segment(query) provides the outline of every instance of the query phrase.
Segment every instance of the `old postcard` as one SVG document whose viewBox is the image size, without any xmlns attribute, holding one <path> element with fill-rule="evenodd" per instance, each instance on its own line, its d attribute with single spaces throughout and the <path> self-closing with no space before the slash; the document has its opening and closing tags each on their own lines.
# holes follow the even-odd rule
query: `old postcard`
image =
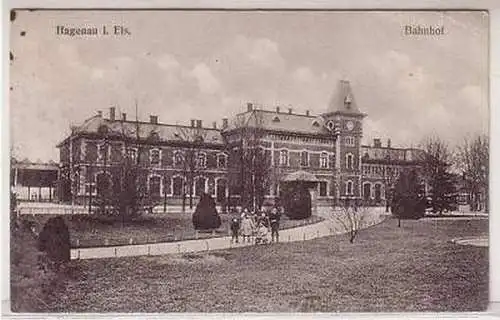
<svg viewBox="0 0 500 320">
<path fill-rule="evenodd" d="M 117 312 L 121 313 L 222 312 L 446 312 L 485 311 L 488 306 L 489 138 L 488 72 L 489 14 L 484 11 L 176 10 L 12 10 L 10 34 L 10 304 L 11 312 Z"/>
</svg>

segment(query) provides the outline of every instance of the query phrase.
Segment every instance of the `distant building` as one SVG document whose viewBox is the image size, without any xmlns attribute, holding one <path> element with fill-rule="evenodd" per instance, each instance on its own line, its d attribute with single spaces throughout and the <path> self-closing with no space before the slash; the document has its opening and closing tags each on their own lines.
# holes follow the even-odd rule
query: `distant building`
<svg viewBox="0 0 500 320">
<path fill-rule="evenodd" d="M 27 159 L 20 161 L 13 159 L 11 161 L 11 189 L 16 195 L 18 200 L 29 201 L 55 201 L 57 198 L 57 185 L 59 168 L 57 163 L 53 162 L 44 163 L 40 161 L 32 162 Z"/>
<path fill-rule="evenodd" d="M 239 196 L 237 190 L 230 190 L 230 168 L 234 164 L 238 146 L 242 138 L 242 128 L 237 125 L 238 119 L 257 121 L 262 133 L 258 143 L 269 156 L 272 175 L 266 181 L 265 197 L 268 203 L 279 197 L 280 181 L 285 175 L 301 170 L 312 173 L 319 181 L 312 197 L 318 205 L 329 205 L 340 199 L 349 198 L 363 199 L 366 204 L 375 205 L 383 204 L 400 171 L 405 168 L 418 168 L 422 158 L 422 151 L 409 148 L 393 148 L 389 143 L 384 147 L 379 139 L 375 139 L 373 145 L 365 146 L 361 144 L 365 114 L 361 112 L 354 98 L 349 82 L 341 81 L 331 101 L 323 114 L 317 115 L 295 113 L 292 109 L 278 106 L 273 110 L 265 110 L 249 103 L 246 110 L 234 119 L 223 119 L 222 125 L 203 126 L 202 120 L 192 120 L 188 126 L 159 123 L 157 116 L 151 116 L 149 122 L 139 122 L 127 119 L 126 113 L 117 118 L 115 107 L 110 109 L 108 118 L 103 117 L 102 112 L 86 120 L 58 145 L 60 152 L 60 196 L 62 200 L 85 203 L 98 194 L 104 185 L 111 188 L 118 183 L 113 173 L 121 164 L 123 156 L 137 157 L 140 166 L 144 171 L 144 182 L 151 197 L 169 204 L 180 204 L 184 194 L 198 196 L 203 192 L 211 193 L 219 204 Z M 186 156 L 194 151 L 194 167 L 186 168 Z M 188 182 L 193 179 L 193 188 Z"/>
</svg>

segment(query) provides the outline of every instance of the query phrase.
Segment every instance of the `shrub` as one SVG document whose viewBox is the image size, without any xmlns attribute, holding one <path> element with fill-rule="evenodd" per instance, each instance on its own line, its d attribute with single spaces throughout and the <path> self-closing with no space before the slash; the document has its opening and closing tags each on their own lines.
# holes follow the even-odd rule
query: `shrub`
<svg viewBox="0 0 500 320">
<path fill-rule="evenodd" d="M 68 228 L 62 217 L 55 217 L 49 219 L 39 234 L 38 245 L 39 250 L 47 253 L 48 258 L 58 265 L 59 265 L 70 260 L 70 236 Z"/>
<path fill-rule="evenodd" d="M 217 212 L 215 202 L 213 198 L 208 194 L 204 193 L 201 197 L 199 202 L 192 217 L 193 226 L 197 230 L 218 229 L 221 225 L 221 219 Z"/>
<path fill-rule="evenodd" d="M 395 188 L 391 209 L 394 216 L 400 220 L 405 219 L 418 219 L 424 216 L 425 210 L 425 199 L 423 196 L 418 177 L 415 171 L 403 171 L 400 175 Z"/>
<path fill-rule="evenodd" d="M 311 207 L 311 197 L 308 189 L 304 186 L 299 184 L 292 187 L 287 188 L 288 192 L 284 192 L 284 213 L 291 219 L 305 219 L 311 216 L 312 212 Z"/>
</svg>

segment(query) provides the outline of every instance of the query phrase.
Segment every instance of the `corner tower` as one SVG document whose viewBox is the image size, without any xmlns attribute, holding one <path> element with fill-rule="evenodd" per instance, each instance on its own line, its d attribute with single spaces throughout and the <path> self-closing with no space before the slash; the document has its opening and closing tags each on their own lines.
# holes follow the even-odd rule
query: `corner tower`
<svg viewBox="0 0 500 320">
<path fill-rule="evenodd" d="M 336 198 L 341 199 L 351 198 L 361 199 L 361 143 L 363 124 L 363 120 L 366 115 L 360 111 L 355 98 L 349 81 L 345 80 L 341 80 L 332 96 L 328 106 L 327 112 L 322 115 L 325 120 L 325 126 L 331 130 L 333 126 L 338 136 L 335 148 L 335 176 Z"/>
</svg>

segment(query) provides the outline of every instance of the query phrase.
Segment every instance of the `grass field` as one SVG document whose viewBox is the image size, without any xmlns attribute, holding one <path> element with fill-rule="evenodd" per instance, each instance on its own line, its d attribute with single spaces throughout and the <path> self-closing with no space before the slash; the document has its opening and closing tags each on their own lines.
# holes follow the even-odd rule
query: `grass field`
<svg viewBox="0 0 500 320">
<path fill-rule="evenodd" d="M 53 302 L 48 305 L 47 311 L 74 312 L 296 312 L 458 311 L 484 310 L 488 300 L 488 248 L 455 245 L 449 241 L 453 238 L 488 234 L 488 220 L 403 221 L 401 229 L 397 227 L 397 221 L 391 219 L 381 224 L 362 231 L 352 245 L 344 234 L 304 242 L 248 247 L 201 254 L 74 261 L 71 275 L 66 280 L 66 285 L 54 292 Z"/>
</svg>

